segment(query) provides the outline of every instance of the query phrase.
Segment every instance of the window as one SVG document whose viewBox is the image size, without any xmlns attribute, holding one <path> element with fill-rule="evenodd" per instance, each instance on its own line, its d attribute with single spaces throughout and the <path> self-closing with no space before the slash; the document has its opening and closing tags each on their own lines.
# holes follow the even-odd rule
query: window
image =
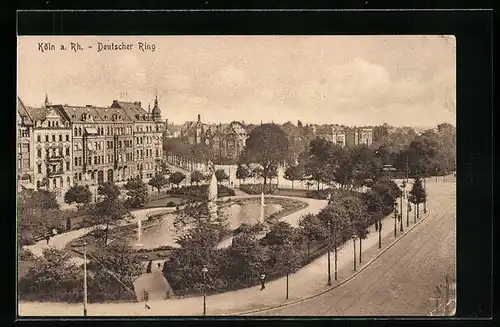
<svg viewBox="0 0 500 327">
<path fill-rule="evenodd" d="M 66 135 L 65 138 L 66 142 L 70 141 L 69 140 L 69 135 Z"/>
<path fill-rule="evenodd" d="M 68 176 L 66 180 L 69 187 L 70 185 L 71 187 L 70 182 L 70 177 Z"/>
<path fill-rule="evenodd" d="M 122 141 L 119 141 L 119 148 L 122 148 Z"/>
<path fill-rule="evenodd" d="M 159 157 L 159 151 L 160 150 L 156 149 L 156 157 Z"/>
<path fill-rule="evenodd" d="M 40 158 L 41 158 L 42 154 L 42 153 L 41 149 L 38 149 L 37 152 L 37 157 Z"/>
<path fill-rule="evenodd" d="M 78 129 L 78 135 L 81 136 L 82 136 L 82 130 L 80 126 Z"/>
<path fill-rule="evenodd" d="M 78 173 L 75 173 L 74 176 L 74 180 L 78 180 Z"/>
<path fill-rule="evenodd" d="M 75 126 L 74 131 L 74 136 L 78 136 L 77 132 L 78 132 L 77 128 Z"/>
<path fill-rule="evenodd" d="M 101 155 L 101 163 L 105 164 L 104 163 L 104 155 Z"/>
<path fill-rule="evenodd" d="M 62 142 L 62 135 L 59 135 L 59 142 Z"/>
<path fill-rule="evenodd" d="M 55 135 L 52 135 L 52 142 L 55 142 L 56 140 L 56 139 Z"/>
<path fill-rule="evenodd" d="M 76 156 L 74 159 L 74 165 L 77 166 L 78 166 L 78 159 Z"/>
<path fill-rule="evenodd" d="M 82 164 L 82 158 L 80 157 L 79 156 L 78 161 L 79 166 L 83 165 Z"/>
<path fill-rule="evenodd" d="M 66 170 L 68 170 L 69 172 L 70 168 L 70 163 L 68 160 L 66 163 Z"/>
<path fill-rule="evenodd" d="M 40 164 L 37 165 L 37 170 L 40 175 L 42 172 L 42 165 Z"/>
<path fill-rule="evenodd" d="M 45 135 L 45 142 L 49 142 L 49 136 L 47 135 Z"/>
<path fill-rule="evenodd" d="M 37 135 L 37 142 L 41 142 L 41 135 Z"/>
<path fill-rule="evenodd" d="M 91 172 L 91 179 L 94 180 L 95 179 L 95 175 L 94 172 Z"/>
<path fill-rule="evenodd" d="M 94 157 L 94 165 L 98 164 L 97 163 L 97 158 L 99 157 Z"/>
<path fill-rule="evenodd" d="M 66 156 L 69 156 L 70 154 L 70 150 L 68 146 L 66 149 Z"/>
</svg>

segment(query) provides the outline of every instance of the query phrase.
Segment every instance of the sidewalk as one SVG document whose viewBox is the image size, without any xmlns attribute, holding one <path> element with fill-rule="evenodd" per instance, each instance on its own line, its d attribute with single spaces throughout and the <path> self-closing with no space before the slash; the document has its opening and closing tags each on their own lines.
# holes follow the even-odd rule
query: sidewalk
<svg viewBox="0 0 500 327">
<path fill-rule="evenodd" d="M 259 286 L 208 296 L 207 297 L 207 315 L 229 315 L 288 302 L 309 296 L 327 289 L 327 253 L 289 277 L 289 300 L 285 301 L 286 283 L 286 276 L 267 283 L 265 291 L 261 291 Z M 203 297 L 192 297 L 185 298 L 151 301 L 147 303 L 151 306 L 151 310 L 146 310 L 143 303 L 120 303 L 88 304 L 88 315 L 95 316 L 178 316 L 202 315 L 203 305 Z M 82 316 L 82 304 L 50 303 L 19 303 L 19 315 L 47 315 Z M 391 215 L 383 219 L 382 240 L 382 249 L 378 249 L 378 235 L 373 226 L 369 226 L 369 234 L 363 242 L 363 265 L 377 255 L 394 240 L 394 219 Z M 331 266 L 332 286 L 341 282 L 353 274 L 353 250 L 352 241 L 348 241 L 344 246 L 338 248 L 338 281 L 334 281 L 333 269 L 334 265 L 333 250 L 331 254 Z M 356 245 L 357 249 L 358 270 L 359 268 L 359 240 Z M 398 224 L 397 237 L 401 235 Z M 408 227 L 404 224 L 405 232 Z M 410 220 L 410 226 L 414 225 Z"/>
</svg>

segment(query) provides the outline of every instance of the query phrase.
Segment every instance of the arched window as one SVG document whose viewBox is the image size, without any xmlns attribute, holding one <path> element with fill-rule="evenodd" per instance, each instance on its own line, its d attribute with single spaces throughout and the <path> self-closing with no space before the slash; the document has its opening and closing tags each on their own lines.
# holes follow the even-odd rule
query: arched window
<svg viewBox="0 0 500 327">
<path fill-rule="evenodd" d="M 78 135 L 81 136 L 82 134 L 82 130 L 80 126 L 78 129 Z"/>
<path fill-rule="evenodd" d="M 77 133 L 78 131 L 76 127 L 74 127 L 74 135 L 77 136 Z"/>
<path fill-rule="evenodd" d="M 70 178 L 69 175 L 66 179 L 67 185 L 70 186 L 72 185 L 70 185 L 71 183 L 70 182 Z"/>
</svg>

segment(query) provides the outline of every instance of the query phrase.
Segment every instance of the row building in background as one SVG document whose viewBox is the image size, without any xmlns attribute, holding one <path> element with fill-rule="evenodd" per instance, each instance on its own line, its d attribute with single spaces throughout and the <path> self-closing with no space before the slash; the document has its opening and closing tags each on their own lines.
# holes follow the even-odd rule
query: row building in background
<svg viewBox="0 0 500 327">
<path fill-rule="evenodd" d="M 152 177 L 159 168 L 162 155 L 162 137 L 165 124 L 161 121 L 161 111 L 156 97 L 152 111 L 143 109 L 140 102 L 128 102 L 114 101 L 109 107 L 52 105 L 46 96 L 44 108 L 27 107 L 18 97 L 18 179 L 21 185 L 28 188 L 44 188 L 55 191 L 63 192 L 74 184 L 93 185 L 108 181 L 119 182 L 138 177 L 144 179 Z"/>
</svg>

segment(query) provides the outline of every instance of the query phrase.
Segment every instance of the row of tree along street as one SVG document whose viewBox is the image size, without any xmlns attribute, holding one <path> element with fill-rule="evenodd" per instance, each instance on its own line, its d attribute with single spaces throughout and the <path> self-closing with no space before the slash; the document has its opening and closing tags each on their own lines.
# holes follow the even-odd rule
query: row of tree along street
<svg viewBox="0 0 500 327">
<path fill-rule="evenodd" d="M 368 228 L 373 222 L 381 230 L 381 218 L 391 213 L 397 207 L 397 199 L 402 193 L 398 185 L 391 180 L 384 170 L 384 151 L 382 147 L 376 150 L 361 146 L 350 149 L 342 148 L 322 139 L 313 139 L 306 150 L 295 159 L 297 175 L 327 184 L 340 184 L 340 188 L 324 190 L 325 197 L 329 196 L 330 202 L 317 216 L 309 215 L 301 220 L 299 228 L 295 228 L 284 222 L 269 220 L 265 225 L 241 226 L 230 247 L 218 250 L 217 244 L 229 234 L 226 217 L 221 213 L 213 221 L 205 202 L 186 207 L 176 219 L 176 225 L 181 233 L 177 242 L 181 247 L 171 251 L 164 265 L 164 273 L 176 294 L 191 294 L 209 290 L 217 292 L 259 284 L 259 277 L 263 272 L 269 280 L 287 275 L 329 250 L 333 240 L 333 247 L 353 238 L 359 240 L 360 249 Z M 140 180 L 132 180 L 126 185 L 127 199 L 122 201 L 118 187 L 110 183 L 100 184 L 98 192 L 102 199 L 89 210 L 96 224 L 104 225 L 102 245 L 91 256 L 89 285 L 95 288 L 95 293 L 89 292 L 89 301 L 99 301 L 103 299 L 129 299 L 133 297 L 131 290 L 132 282 L 141 272 L 140 263 L 130 247 L 117 243 L 107 244 L 109 226 L 122 219 L 130 208 L 141 206 L 148 200 L 147 186 Z M 81 268 L 69 261 L 65 253 L 52 249 L 46 251 L 42 257 L 34 259 L 34 265 L 19 282 L 19 297 L 24 300 L 56 300 L 81 301 Z M 276 168 L 285 161 L 293 161 L 290 157 L 290 141 L 283 129 L 276 124 L 263 124 L 254 128 L 247 139 L 246 146 L 239 159 L 241 165 L 260 164 L 264 188 Z M 409 200 L 417 206 L 414 210 L 419 211 L 418 206 L 427 199 L 420 177 L 431 174 L 444 165 L 440 161 L 441 156 L 432 139 L 424 135 L 414 140 L 397 154 L 397 158 L 404 158 L 404 174 L 415 178 Z M 21 235 L 38 223 L 45 224 L 39 228 L 46 228 L 46 219 L 51 211 L 58 211 L 54 197 L 48 192 L 40 190 L 21 197 L 20 222 Z M 368 186 L 368 192 L 361 193 L 353 191 L 360 186 Z M 258 236 L 264 228 L 268 231 L 263 239 Z M 80 193 L 90 194 L 83 189 L 79 189 Z M 79 203 L 75 198 L 66 201 Z"/>
</svg>

